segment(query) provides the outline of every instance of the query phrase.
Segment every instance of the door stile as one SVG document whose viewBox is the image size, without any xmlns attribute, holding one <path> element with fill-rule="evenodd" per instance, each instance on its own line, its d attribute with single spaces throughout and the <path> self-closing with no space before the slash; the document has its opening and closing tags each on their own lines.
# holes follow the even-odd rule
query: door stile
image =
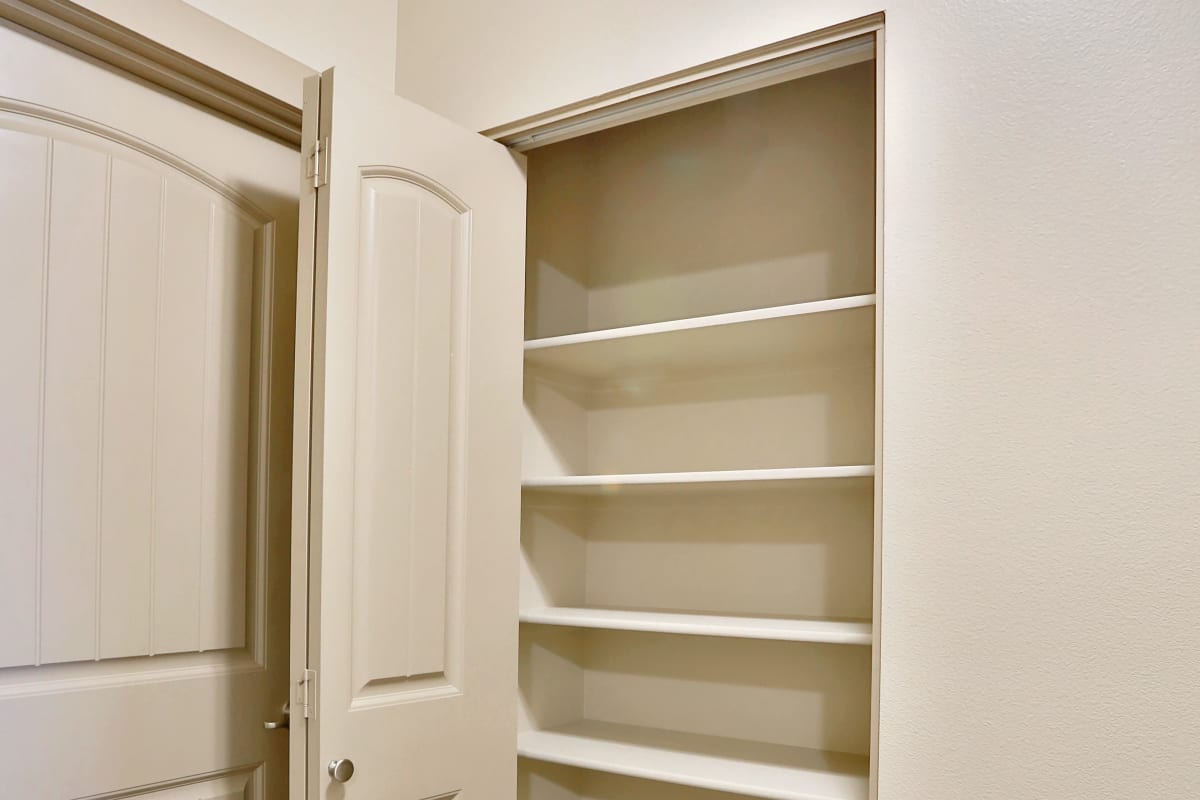
<svg viewBox="0 0 1200 800">
<path fill-rule="evenodd" d="M 316 326 L 316 270 L 319 191 L 304 179 L 309 157 L 321 135 L 319 114 L 306 113 L 303 118 L 299 164 L 301 189 L 298 238 L 296 337 L 294 401 L 292 516 L 292 571 L 290 697 L 292 709 L 289 750 L 290 800 L 307 800 L 311 795 L 309 787 L 316 787 L 316 725 L 314 687 L 304 685 L 316 649 L 310 644 L 309 624 L 318 601 L 311 582 L 311 523 L 318 518 L 311 507 L 313 500 L 312 483 L 320 478 L 313 468 L 314 387 L 321 385 L 313 370 L 317 363 L 314 350 L 319 340 L 314 334 Z M 305 80 L 303 93 L 305 109 L 320 109 L 321 77 L 315 75 Z M 307 716 L 303 704 L 307 696 L 309 709 Z"/>
</svg>

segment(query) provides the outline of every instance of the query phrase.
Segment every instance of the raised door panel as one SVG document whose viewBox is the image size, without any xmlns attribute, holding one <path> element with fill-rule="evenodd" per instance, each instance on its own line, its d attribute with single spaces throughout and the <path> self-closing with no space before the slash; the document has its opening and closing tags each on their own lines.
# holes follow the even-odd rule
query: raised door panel
<svg viewBox="0 0 1200 800">
<path fill-rule="evenodd" d="M 455 691 L 457 664 L 448 661 L 448 645 L 457 641 L 458 618 L 447 617 L 448 594 L 456 582 L 448 552 L 461 546 L 461 501 L 455 489 L 462 479 L 457 444 L 461 436 L 461 378 L 452 367 L 463 338 L 462 288 L 466 275 L 466 238 L 470 221 L 465 209 L 446 189 L 403 171 L 372 168 L 362 176 L 361 271 L 359 285 L 355 519 L 354 548 L 354 677 L 356 698 L 415 691 Z"/>
<path fill-rule="evenodd" d="M 124 800 L 128 798 L 139 798 L 143 800 L 264 800 L 263 770 L 259 767 L 241 767 L 148 786 L 138 786 L 105 794 L 87 800 Z"/>
<path fill-rule="evenodd" d="M 6 555 L 0 570 L 0 594 L 6 613 L 0 624 L 0 668 L 246 648 L 248 596 L 248 566 L 260 535 L 249 502 L 254 453 L 250 437 L 255 393 L 251 364 L 259 325 L 254 316 L 254 293 L 272 246 L 272 223 L 180 162 L 118 143 L 104 130 L 0 108 L 0 165 L 7 176 L 0 217 L 6 247 L 2 366 L 7 377 L 1 463 Z"/>
</svg>

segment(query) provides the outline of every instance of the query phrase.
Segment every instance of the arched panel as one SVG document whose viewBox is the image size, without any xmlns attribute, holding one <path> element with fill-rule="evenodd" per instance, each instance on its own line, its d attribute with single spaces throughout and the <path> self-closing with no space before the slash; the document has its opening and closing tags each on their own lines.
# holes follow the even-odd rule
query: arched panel
<svg viewBox="0 0 1200 800">
<path fill-rule="evenodd" d="M 457 370 L 465 361 L 466 330 L 462 297 L 467 276 L 469 211 L 452 193 L 419 175 L 381 167 L 363 169 L 361 188 L 362 211 L 357 373 L 354 568 L 354 674 L 356 703 L 375 703 L 457 691 L 455 652 L 459 623 L 453 596 L 459 571 L 455 554 L 459 545 L 461 464 L 458 447 L 463 399 Z"/>
<path fill-rule="evenodd" d="M 5 376 L 4 414 L 0 415 L 0 495 L 8 552 L 0 564 L 0 668 L 245 648 L 252 643 L 247 626 L 259 587 L 246 579 L 259 533 L 251 495 L 254 478 L 253 368 L 258 330 L 256 296 L 269 266 L 271 224 L 261 211 L 199 170 L 139 140 L 75 117 L 10 100 L 0 103 L 0 240 L 5 241 L 4 292 L 0 294 L 0 370 Z"/>
</svg>

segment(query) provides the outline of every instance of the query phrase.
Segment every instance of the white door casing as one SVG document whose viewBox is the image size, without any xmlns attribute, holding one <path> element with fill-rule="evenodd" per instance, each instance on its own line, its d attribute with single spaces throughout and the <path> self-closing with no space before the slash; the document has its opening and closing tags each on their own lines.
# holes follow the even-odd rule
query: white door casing
<svg viewBox="0 0 1200 800">
<path fill-rule="evenodd" d="M 0 766 L 5 796 L 36 798 L 202 797 L 285 798 L 286 734 L 262 729 L 287 697 L 287 482 L 289 454 L 295 151 L 186 102 L 0 22 L 0 231 L 3 235 L 0 368 L 4 383 L 0 429 L 0 607 Z"/>
<path fill-rule="evenodd" d="M 320 140 L 318 190 L 309 177 L 302 192 L 298 304 L 293 563 L 308 563 L 308 575 L 294 569 L 293 631 L 307 627 L 307 648 L 294 637 L 293 674 L 307 666 L 317 672 L 314 715 L 307 723 L 307 753 L 293 752 L 293 782 L 303 769 L 309 798 L 501 800 L 515 795 L 515 766 L 519 435 L 524 229 L 524 158 L 400 98 L 363 89 L 332 70 L 305 85 L 304 155 Z M 332 781 L 326 767 L 334 759 L 352 759 L 356 773 L 345 784 Z"/>
</svg>

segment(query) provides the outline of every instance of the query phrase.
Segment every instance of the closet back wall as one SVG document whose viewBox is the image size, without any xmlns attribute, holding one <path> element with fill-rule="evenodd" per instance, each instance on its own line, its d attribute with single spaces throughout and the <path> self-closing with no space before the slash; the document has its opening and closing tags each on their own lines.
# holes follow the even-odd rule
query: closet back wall
<svg viewBox="0 0 1200 800">
<path fill-rule="evenodd" d="M 874 62 L 864 62 L 803 80 L 793 81 L 541 148 L 530 153 L 526 307 L 526 336 L 530 339 L 874 292 L 874 230 Z"/>
<path fill-rule="evenodd" d="M 885 263 L 882 650 L 880 800 L 1031 800 L 1131 796 L 1153 800 L 1194 794 L 1200 694 L 1193 667 L 1200 657 L 1200 589 L 1194 536 L 1200 498 L 1193 467 L 1200 455 L 1200 431 L 1192 422 L 1200 397 L 1199 271 L 1200 167 L 1200 49 L 1200 5 L 1159 0 L 1139 4 L 1014 2 L 1003 4 L 909 0 L 762 0 L 751 5 L 723 0 L 438 2 L 400 0 L 397 91 L 477 130 L 867 13 L 887 10 L 884 62 Z"/>
</svg>

